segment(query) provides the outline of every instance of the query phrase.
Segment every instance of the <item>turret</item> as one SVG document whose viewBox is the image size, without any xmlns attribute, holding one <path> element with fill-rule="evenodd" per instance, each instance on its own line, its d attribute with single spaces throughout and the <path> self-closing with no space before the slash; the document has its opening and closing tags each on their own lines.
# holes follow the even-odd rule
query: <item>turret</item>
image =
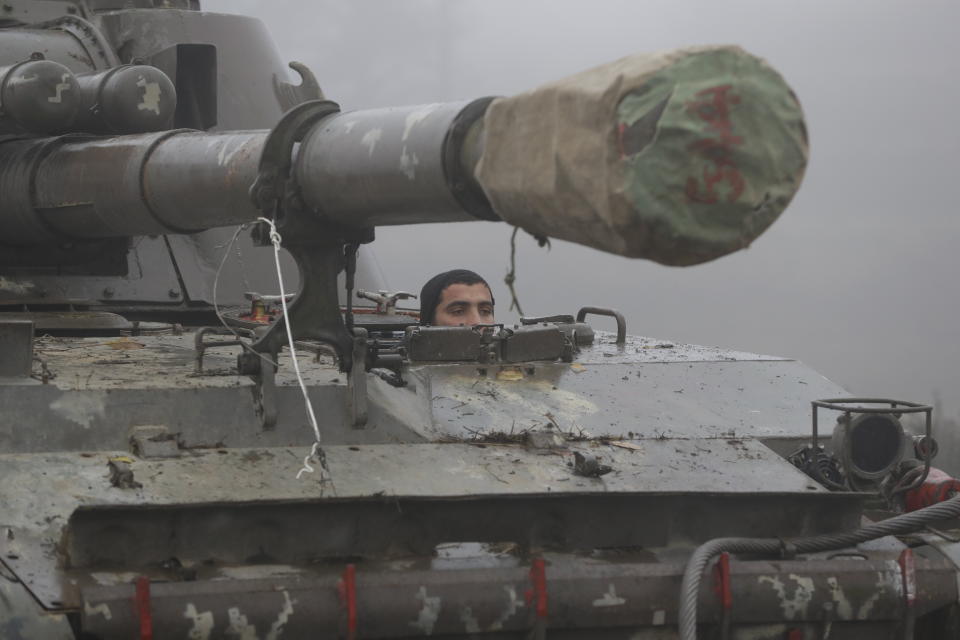
<svg viewBox="0 0 960 640">
<path fill-rule="evenodd" d="M 561 238 L 613 253 L 675 265 L 699 264 L 747 246 L 777 218 L 799 187 L 807 159 L 806 132 L 800 105 L 782 78 L 761 60 L 733 46 L 700 47 L 625 58 L 512 97 L 346 112 L 323 97 L 310 72 L 298 66 L 304 82 L 297 89 L 274 80 L 278 101 L 290 107 L 270 130 L 216 131 L 209 117 L 219 98 L 200 81 L 218 66 L 216 51 L 203 44 L 178 44 L 141 60 L 125 50 L 125 66 L 114 52 L 85 69 L 71 69 L 80 58 L 62 32 L 97 30 L 79 17 L 63 17 L 52 32 L 20 32 L 6 56 L 46 41 L 55 61 L 38 52 L 8 66 L 0 78 L 0 95 L 7 107 L 0 124 L 0 271 L 16 275 L 14 303 L 52 298 L 30 278 L 52 271 L 54 287 L 70 277 L 63 269 L 75 265 L 80 279 L 102 273 L 123 277 L 132 267 L 121 259 L 134 237 L 195 233 L 262 220 L 275 227 L 299 268 L 298 294 L 283 318 L 260 335 L 239 357 L 238 371 L 257 380 L 261 408 L 271 405 L 272 363 L 287 340 L 308 339 L 331 346 L 343 371 L 374 364 L 362 330 L 354 331 L 351 309 L 358 245 L 372 241 L 376 226 L 501 219 L 541 238 Z M 120 13 L 102 19 L 114 38 L 132 28 Z M 259 226 L 253 236 L 260 244 L 275 244 L 278 236 Z M 345 271 L 347 314 L 341 313 L 338 276 Z M 171 300 L 180 300 L 179 288 L 169 288 Z M 99 299 L 114 297 L 108 285 Z M 264 425 L 275 420 L 264 408 Z M 175 256 L 169 238 L 164 249 Z"/>
</svg>

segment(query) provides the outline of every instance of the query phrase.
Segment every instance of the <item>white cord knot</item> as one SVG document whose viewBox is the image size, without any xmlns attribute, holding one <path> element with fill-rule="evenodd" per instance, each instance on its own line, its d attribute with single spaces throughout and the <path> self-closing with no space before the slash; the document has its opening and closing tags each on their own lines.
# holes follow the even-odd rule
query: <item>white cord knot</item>
<svg viewBox="0 0 960 640">
<path fill-rule="evenodd" d="M 282 238 L 276 226 L 275 222 L 267 218 L 261 216 L 256 219 L 268 225 L 270 229 L 269 234 L 270 239 L 275 248 L 279 248 L 281 246 Z"/>
<path fill-rule="evenodd" d="M 314 473 L 315 469 L 310 463 L 314 460 L 321 468 L 321 482 L 326 480 L 326 472 L 328 470 L 325 453 L 320 447 L 320 441 L 315 441 L 309 454 L 304 459 L 303 466 L 295 476 L 299 480 L 304 473 Z"/>
</svg>

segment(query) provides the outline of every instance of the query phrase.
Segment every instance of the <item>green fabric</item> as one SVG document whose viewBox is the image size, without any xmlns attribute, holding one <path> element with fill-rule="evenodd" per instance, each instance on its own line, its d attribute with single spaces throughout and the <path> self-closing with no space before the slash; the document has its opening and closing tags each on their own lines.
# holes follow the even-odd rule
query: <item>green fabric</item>
<svg viewBox="0 0 960 640">
<path fill-rule="evenodd" d="M 690 55 L 647 79 L 643 87 L 624 96 L 617 106 L 618 129 L 623 143 L 623 128 L 651 126 L 642 119 L 656 121 L 651 141 L 633 154 L 621 147 L 623 191 L 639 216 L 636 224 L 641 225 L 650 251 L 645 257 L 668 264 L 690 264 L 709 260 L 746 246 L 778 217 L 800 185 L 807 159 L 807 142 L 801 107 L 780 75 L 756 58 L 724 50 Z"/>
</svg>

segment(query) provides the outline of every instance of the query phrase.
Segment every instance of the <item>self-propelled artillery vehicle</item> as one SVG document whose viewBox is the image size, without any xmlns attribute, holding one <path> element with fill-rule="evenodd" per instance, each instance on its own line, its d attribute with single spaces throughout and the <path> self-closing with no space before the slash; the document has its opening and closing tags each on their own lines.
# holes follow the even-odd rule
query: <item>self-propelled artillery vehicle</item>
<svg viewBox="0 0 960 640">
<path fill-rule="evenodd" d="M 512 325 L 437 327 L 420 325 L 400 292 L 383 291 L 366 254 L 378 225 L 499 220 L 533 233 L 678 266 L 705 262 L 746 246 L 774 221 L 798 189 L 807 158 L 807 136 L 798 100 L 775 70 L 737 47 L 715 46 L 633 56 L 512 97 L 350 112 L 325 99 L 308 68 L 294 84 L 262 25 L 251 18 L 202 13 L 195 0 L 5 0 L 0 18 L 0 638 L 13 639 L 546 638 L 957 638 L 960 547 L 948 521 L 960 512 L 953 495 L 959 484 L 930 466 L 936 451 L 930 408 L 898 400 L 846 398 L 842 389 L 796 361 L 630 336 L 623 316 L 590 300 Z M 616 335 L 591 327 L 598 315 L 617 321 Z M 921 430 L 903 428 L 914 413 Z"/>
</svg>

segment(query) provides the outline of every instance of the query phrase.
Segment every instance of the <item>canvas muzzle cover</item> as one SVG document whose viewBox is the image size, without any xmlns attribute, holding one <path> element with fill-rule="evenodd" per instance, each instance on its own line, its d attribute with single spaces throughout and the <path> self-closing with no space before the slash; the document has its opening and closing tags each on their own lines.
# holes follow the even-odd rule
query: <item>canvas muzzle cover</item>
<svg viewBox="0 0 960 640">
<path fill-rule="evenodd" d="M 493 101 L 485 116 L 485 147 L 475 174 L 497 213 L 506 221 L 537 235 L 569 240 L 625 256 L 647 258 L 666 265 L 690 265 L 708 261 L 746 247 L 780 215 L 800 185 L 808 157 L 808 142 L 802 111 L 794 93 L 779 74 L 760 59 L 735 46 L 709 46 L 628 57 L 518 95 Z"/>
</svg>

